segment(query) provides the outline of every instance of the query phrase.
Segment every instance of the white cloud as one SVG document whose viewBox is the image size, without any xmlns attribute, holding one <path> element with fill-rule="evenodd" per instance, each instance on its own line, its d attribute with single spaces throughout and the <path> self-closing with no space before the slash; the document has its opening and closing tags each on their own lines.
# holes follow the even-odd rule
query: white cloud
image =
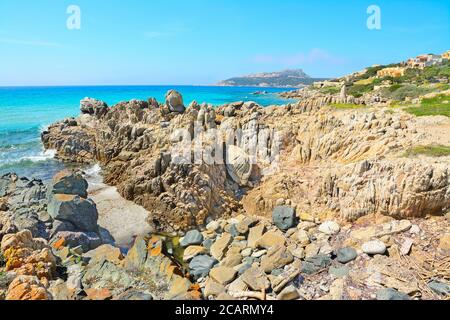
<svg viewBox="0 0 450 320">
<path fill-rule="evenodd" d="M 19 45 L 36 46 L 55 47 L 59 47 L 60 45 L 59 43 L 43 41 L 27 40 L 18 39 L 4 38 L 0 38 L 0 43 L 13 44 Z"/>
</svg>

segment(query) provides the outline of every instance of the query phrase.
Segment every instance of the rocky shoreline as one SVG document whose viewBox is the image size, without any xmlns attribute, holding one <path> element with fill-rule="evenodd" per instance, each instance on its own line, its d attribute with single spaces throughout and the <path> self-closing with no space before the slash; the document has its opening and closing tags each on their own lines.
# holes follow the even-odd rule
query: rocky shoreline
<svg viewBox="0 0 450 320">
<path fill-rule="evenodd" d="M 284 300 L 445 299 L 450 295 L 449 224 L 450 194 L 450 157 L 407 157 L 403 154 L 408 148 L 433 142 L 448 144 L 449 135 L 437 134 L 433 126 L 449 131 L 449 119 L 444 117 L 418 118 L 404 112 L 378 106 L 355 110 L 338 110 L 328 107 L 334 100 L 328 96 L 306 98 L 294 104 L 263 108 L 252 102 L 239 102 L 217 107 L 193 102 L 186 108 L 178 91 L 168 91 L 164 105 L 151 98 L 147 101 L 132 100 L 108 107 L 104 102 L 88 98 L 81 101 L 81 117 L 62 120 L 41 134 L 44 147 L 57 150 L 57 157 L 63 160 L 102 165 L 105 183 L 116 187 L 121 196 L 147 209 L 149 228 L 155 233 L 137 237 L 128 253 L 120 251 L 107 232 L 98 225 L 98 213 L 95 203 L 88 198 L 86 181 L 80 174 L 68 172 L 57 175 L 49 187 L 10 175 L 0 179 L 2 258 L 6 273 L 0 273 L 0 297 L 31 299 L 276 299 Z M 222 148 L 210 153 L 219 161 L 213 163 L 181 161 L 196 155 L 198 143 L 201 151 L 213 149 L 218 139 Z M 180 144 L 180 138 L 194 138 L 198 129 L 202 132 L 197 139 L 189 139 Z M 32 212 L 22 213 L 23 206 L 33 208 Z M 123 223 L 131 222 L 124 211 Z M 167 238 L 160 233 L 181 237 Z M 121 211 L 116 211 L 118 224 Z M 182 258 L 176 256 L 181 247 Z"/>
</svg>

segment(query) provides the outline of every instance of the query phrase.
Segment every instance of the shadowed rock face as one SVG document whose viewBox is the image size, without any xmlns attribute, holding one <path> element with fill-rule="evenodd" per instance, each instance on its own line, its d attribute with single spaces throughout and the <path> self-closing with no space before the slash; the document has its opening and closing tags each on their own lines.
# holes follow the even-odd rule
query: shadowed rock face
<svg viewBox="0 0 450 320">
<path fill-rule="evenodd" d="M 292 105 L 263 108 L 253 103 L 235 103 L 215 108 L 209 105 L 193 103 L 185 110 L 175 110 L 174 106 L 183 104 L 181 96 L 172 90 L 167 95 L 166 104 L 160 105 L 152 98 L 148 102 L 134 100 L 117 104 L 98 116 L 87 113 L 78 118 L 76 126 L 62 122 L 54 124 L 41 136 L 45 146 L 57 150 L 61 159 L 82 162 L 100 161 L 104 168 L 105 182 L 116 186 L 124 197 L 141 205 L 150 211 L 149 222 L 157 229 L 166 231 L 185 230 L 205 223 L 208 216 L 214 218 L 244 211 L 248 214 L 270 215 L 278 200 L 287 199 L 300 211 L 315 213 L 333 210 L 349 221 L 374 212 L 399 218 L 441 213 L 450 207 L 449 158 L 427 160 L 399 157 L 404 150 L 430 138 L 418 133 L 415 118 L 400 111 L 392 113 L 383 109 L 351 110 L 333 110 L 325 106 L 336 99 L 329 96 L 309 98 Z M 179 143 L 180 136 L 192 138 L 197 129 L 213 129 L 222 134 L 222 140 L 228 142 L 228 147 L 214 154 L 221 162 L 196 164 L 179 162 L 184 157 L 192 157 L 195 141 Z M 204 137 L 202 151 L 209 151 L 216 138 L 208 133 Z M 246 151 L 262 146 L 255 161 Z M 182 135 L 178 134 L 178 129 L 186 129 Z"/>
<path fill-rule="evenodd" d="M 46 239 L 52 243 L 64 240 L 66 246 L 73 248 L 81 246 L 84 251 L 92 250 L 104 243 L 114 243 L 110 233 L 97 225 L 98 213 L 95 203 L 87 197 L 88 182 L 78 172 L 62 171 L 55 176 L 48 186 L 44 185 L 41 180 L 31 180 L 11 174 L 0 177 L 1 190 L 5 206 L 0 211 L 0 241 L 4 235 L 18 231 L 29 230 L 31 236 Z"/>
</svg>

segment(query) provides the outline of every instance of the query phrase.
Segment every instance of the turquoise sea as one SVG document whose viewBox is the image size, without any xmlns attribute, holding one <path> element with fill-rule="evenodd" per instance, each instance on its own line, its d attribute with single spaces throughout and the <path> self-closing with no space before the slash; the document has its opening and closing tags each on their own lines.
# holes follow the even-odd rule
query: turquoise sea
<svg viewBox="0 0 450 320">
<path fill-rule="evenodd" d="M 291 101 L 279 97 L 277 93 L 287 90 L 280 88 L 224 87 L 192 86 L 92 86 L 80 87 L 0 87 L 0 175 L 9 172 L 15 172 L 20 175 L 47 180 L 64 167 L 64 164 L 54 159 L 54 153 L 50 151 L 44 152 L 40 139 L 40 132 L 52 123 L 70 116 L 79 116 L 79 101 L 85 97 L 90 97 L 102 100 L 111 106 L 119 102 L 134 99 L 146 100 L 150 97 L 155 97 L 159 102 L 163 102 L 165 93 L 170 89 L 178 90 L 182 94 L 186 105 L 195 100 L 200 103 L 205 102 L 217 105 L 237 101 L 254 101 L 264 106 L 275 104 L 284 104 Z M 268 94 L 258 95 L 251 95 L 254 91 L 266 90 Z"/>
</svg>

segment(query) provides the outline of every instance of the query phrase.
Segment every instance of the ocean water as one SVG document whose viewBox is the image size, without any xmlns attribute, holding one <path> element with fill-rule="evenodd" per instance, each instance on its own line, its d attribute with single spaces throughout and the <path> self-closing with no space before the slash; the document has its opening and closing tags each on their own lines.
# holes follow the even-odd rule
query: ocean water
<svg viewBox="0 0 450 320">
<path fill-rule="evenodd" d="M 40 134 L 49 124 L 67 117 L 79 115 L 79 101 L 85 97 L 90 97 L 102 100 L 111 106 L 119 102 L 134 99 L 146 100 L 150 97 L 156 98 L 159 102 L 163 102 L 165 94 L 169 89 L 178 90 L 183 96 L 184 102 L 187 106 L 193 99 L 200 103 L 205 102 L 217 105 L 237 101 L 254 101 L 263 106 L 287 103 L 291 101 L 280 98 L 277 93 L 287 90 L 279 88 L 225 87 L 191 86 L 95 86 L 81 87 L 0 87 L 0 175 L 9 172 L 14 172 L 20 175 L 48 180 L 57 172 L 70 164 L 65 164 L 55 159 L 53 150 L 44 151 L 40 139 Z M 254 91 L 266 90 L 268 94 L 258 95 L 251 95 Z"/>
</svg>

